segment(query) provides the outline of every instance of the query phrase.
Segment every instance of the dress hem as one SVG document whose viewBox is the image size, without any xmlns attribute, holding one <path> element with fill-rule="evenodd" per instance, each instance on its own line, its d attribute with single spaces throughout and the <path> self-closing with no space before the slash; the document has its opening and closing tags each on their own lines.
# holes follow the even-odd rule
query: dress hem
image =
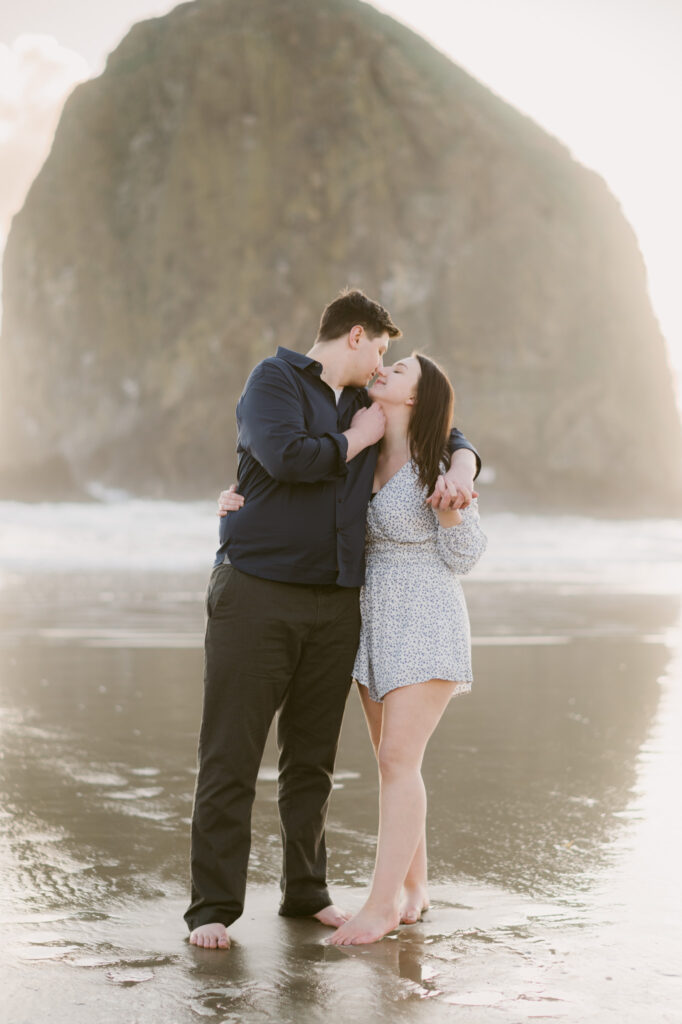
<svg viewBox="0 0 682 1024">
<path fill-rule="evenodd" d="M 458 684 L 451 695 L 451 699 L 457 696 L 464 695 L 471 692 L 473 680 L 451 679 L 441 676 L 430 676 L 426 678 L 413 680 L 392 685 L 380 698 L 374 697 L 369 683 L 354 676 L 354 681 L 368 689 L 370 698 L 376 702 L 381 703 L 386 695 L 394 690 L 409 686 L 427 682 L 434 678 L 444 682 L 454 682 Z"/>
</svg>

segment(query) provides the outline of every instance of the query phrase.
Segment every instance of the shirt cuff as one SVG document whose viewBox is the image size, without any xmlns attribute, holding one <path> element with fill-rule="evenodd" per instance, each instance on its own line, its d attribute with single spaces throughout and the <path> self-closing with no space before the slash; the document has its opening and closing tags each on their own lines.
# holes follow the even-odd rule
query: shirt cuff
<svg viewBox="0 0 682 1024">
<path fill-rule="evenodd" d="M 348 448 L 348 438 L 343 434 L 328 433 L 321 436 L 329 438 L 336 446 L 338 455 L 337 464 L 337 472 L 339 476 L 346 476 L 348 472 L 347 458 Z"/>
</svg>

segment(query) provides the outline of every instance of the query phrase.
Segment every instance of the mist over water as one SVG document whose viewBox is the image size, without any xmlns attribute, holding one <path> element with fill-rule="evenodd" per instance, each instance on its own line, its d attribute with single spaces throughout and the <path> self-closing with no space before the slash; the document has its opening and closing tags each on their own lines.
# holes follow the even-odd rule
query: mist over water
<svg viewBox="0 0 682 1024">
<path fill-rule="evenodd" d="M 542 519 L 481 514 L 491 546 L 472 577 L 464 581 L 474 636 L 474 689 L 452 703 L 426 754 L 432 908 L 419 925 L 403 928 L 372 948 L 326 948 L 322 925 L 276 917 L 280 852 L 276 802 L 276 750 L 271 737 L 258 786 L 246 913 L 233 927 L 234 947 L 226 954 L 189 948 L 181 916 L 186 904 L 188 839 L 202 683 L 202 598 L 214 552 L 217 523 L 212 505 L 117 501 L 107 505 L 41 507 L 0 504 L 0 786 L 3 826 L 0 842 L 3 1018 L 12 1024 L 40 1021 L 189 1023 L 197 1020 L 315 1022 L 323 1020 L 509 1022 L 532 1020 L 678 1022 L 682 984 L 682 933 L 676 903 L 682 836 L 677 800 L 682 728 L 680 609 L 681 525 L 671 521 L 604 522 L 580 518 Z M 350 695 L 329 822 L 330 878 L 337 901 L 358 908 L 371 874 L 377 822 L 376 768 L 356 695 Z"/>
<path fill-rule="evenodd" d="M 208 571 L 218 544 L 218 522 L 215 503 L 158 501 L 118 498 L 104 502 L 51 504 L 0 502 L 0 571 L 126 569 L 169 571 L 191 570 Z M 682 593 L 682 520 L 647 518 L 614 520 L 572 515 L 554 517 L 510 514 L 485 514 L 485 494 L 480 501 L 490 542 L 488 553 L 473 573 L 476 580 L 493 580 L 590 583 L 655 593 Z"/>
</svg>

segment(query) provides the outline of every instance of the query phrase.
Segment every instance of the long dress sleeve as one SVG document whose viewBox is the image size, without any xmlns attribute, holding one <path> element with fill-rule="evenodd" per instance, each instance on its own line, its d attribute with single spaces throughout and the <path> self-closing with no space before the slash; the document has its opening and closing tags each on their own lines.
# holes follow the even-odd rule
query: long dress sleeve
<svg viewBox="0 0 682 1024">
<path fill-rule="evenodd" d="M 441 559 L 458 575 L 465 575 L 471 571 L 484 552 L 487 546 L 487 539 L 481 528 L 477 498 L 466 509 L 460 510 L 462 523 L 449 527 L 443 527 L 438 522 L 437 552 Z M 437 518 L 437 513 L 433 509 L 433 515 Z"/>
</svg>

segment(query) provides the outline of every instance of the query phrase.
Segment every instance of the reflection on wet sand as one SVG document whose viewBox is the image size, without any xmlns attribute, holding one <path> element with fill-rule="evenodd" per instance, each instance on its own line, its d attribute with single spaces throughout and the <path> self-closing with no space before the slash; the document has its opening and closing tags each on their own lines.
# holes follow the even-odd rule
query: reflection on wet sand
<svg viewBox="0 0 682 1024">
<path fill-rule="evenodd" d="M 682 847 L 670 779 L 679 776 L 680 690 L 676 598 L 600 595 L 488 583 L 469 586 L 469 604 L 478 639 L 475 650 L 476 684 L 471 696 L 454 701 L 429 747 L 425 769 L 430 805 L 429 834 L 433 907 L 418 926 L 404 927 L 376 946 L 347 950 L 321 944 L 328 931 L 315 923 L 277 918 L 279 846 L 274 745 L 268 744 L 254 812 L 254 838 L 246 912 L 233 928 L 234 946 L 227 955 L 188 947 L 181 916 L 185 906 L 188 836 L 201 691 L 201 582 L 197 577 L 52 577 L 47 584 L 17 577 L 1 594 L 4 629 L 0 638 L 2 841 L 3 997 L 7 1022 L 123 1020 L 184 1024 L 203 1018 L 221 1021 L 421 1020 L 518 1021 L 539 1018 L 578 1021 L 674 1021 L 680 976 L 680 928 L 668 905 Z M 344 725 L 329 832 L 332 883 L 337 900 L 357 908 L 371 872 L 377 809 L 376 769 L 355 694 Z"/>
</svg>

